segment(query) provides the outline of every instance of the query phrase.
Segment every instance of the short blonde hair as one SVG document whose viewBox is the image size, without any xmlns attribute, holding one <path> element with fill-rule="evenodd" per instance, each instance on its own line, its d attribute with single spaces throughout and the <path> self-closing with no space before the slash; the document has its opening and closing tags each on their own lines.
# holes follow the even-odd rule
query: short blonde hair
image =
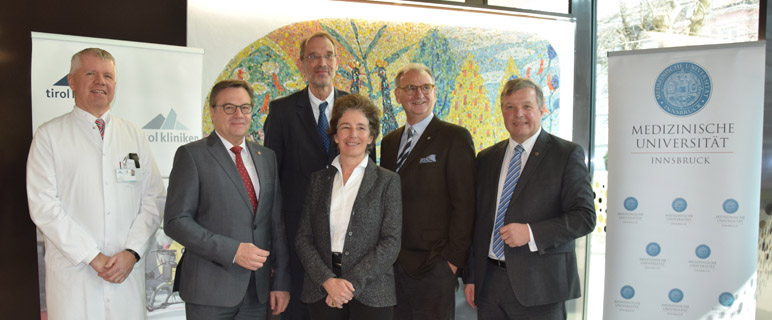
<svg viewBox="0 0 772 320">
<path fill-rule="evenodd" d="M 92 55 L 104 61 L 111 61 L 115 66 L 115 60 L 113 56 L 107 51 L 103 49 L 99 48 L 86 48 L 74 54 L 71 59 L 71 63 L 70 74 L 71 74 L 80 67 L 81 61 L 81 57 L 84 55 Z"/>
</svg>

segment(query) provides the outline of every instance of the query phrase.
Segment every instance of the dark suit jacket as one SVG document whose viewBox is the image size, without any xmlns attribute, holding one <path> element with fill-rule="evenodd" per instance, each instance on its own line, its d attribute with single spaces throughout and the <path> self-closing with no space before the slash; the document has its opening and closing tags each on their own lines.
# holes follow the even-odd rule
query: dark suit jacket
<svg viewBox="0 0 772 320">
<path fill-rule="evenodd" d="M 269 259 L 263 267 L 254 272 L 258 299 L 262 304 L 268 301 L 270 269 L 275 269 L 272 291 L 289 291 L 288 258 L 287 238 L 283 218 L 279 211 L 281 202 L 275 156 L 272 151 L 253 142 L 246 143 L 256 169 L 260 186 L 257 212 L 253 215 L 251 202 L 241 177 L 228 151 L 216 133 L 212 132 L 208 137 L 179 147 L 174 158 L 174 164 L 170 175 L 164 221 L 164 229 L 167 235 L 185 246 L 185 253 L 175 275 L 179 278 L 180 295 L 185 302 L 213 306 L 234 306 L 243 301 L 249 282 L 251 271 L 233 263 L 240 242 L 253 243 L 258 247 L 270 251 Z"/>
<path fill-rule="evenodd" d="M 575 239 L 584 236 L 593 230 L 596 222 L 593 193 L 590 182 L 590 176 L 585 164 L 582 148 L 578 145 L 541 131 L 513 192 L 506 214 L 504 223 L 529 223 L 539 251 L 532 253 L 527 245 L 514 248 L 505 245 L 506 270 L 512 287 L 519 302 L 525 306 L 533 306 L 559 302 L 579 297 L 581 293 L 575 251 Z M 485 278 L 486 265 L 497 205 L 496 201 L 500 172 L 508 140 L 504 140 L 480 152 L 477 160 L 476 215 L 473 250 L 469 277 L 465 282 L 474 283 L 476 299 L 486 289 Z"/>
<path fill-rule="evenodd" d="M 397 261 L 411 276 L 417 277 L 430 270 L 437 263 L 449 261 L 460 268 L 465 264 L 470 246 L 474 213 L 474 188 L 475 154 L 472 137 L 465 128 L 440 120 L 435 116 L 430 122 L 399 171 L 402 183 L 403 224 L 402 237 L 402 247 Z M 396 170 L 396 163 L 400 146 L 400 140 L 405 127 L 403 126 L 385 136 L 381 143 L 381 166 L 392 171 Z"/>
<path fill-rule="evenodd" d="M 369 160 L 353 206 L 343 250 L 342 263 L 342 278 L 351 282 L 355 289 L 355 297 L 360 303 L 374 307 L 392 306 L 396 304 L 395 284 L 392 266 L 399 253 L 402 221 L 400 187 L 399 175 L 379 167 L 373 161 Z M 305 203 L 300 227 L 296 241 L 297 251 L 305 270 L 304 284 L 301 300 L 307 304 L 325 298 L 327 294 L 322 285 L 327 279 L 336 277 L 332 270 L 330 223 L 330 211 L 332 187 L 338 169 L 332 166 L 313 174 Z"/>
<path fill-rule="evenodd" d="M 282 188 L 283 204 L 283 212 L 286 221 L 288 234 L 290 238 L 290 248 L 294 252 L 294 238 L 299 225 L 303 204 L 312 173 L 325 168 L 336 157 L 339 152 L 335 143 L 331 140 L 329 156 L 323 149 L 321 138 L 309 99 L 309 91 L 307 87 L 288 96 L 270 102 L 270 109 L 264 125 L 265 139 L 265 145 L 276 153 L 279 176 Z M 336 89 L 334 94 L 336 99 L 349 93 L 340 91 Z"/>
</svg>

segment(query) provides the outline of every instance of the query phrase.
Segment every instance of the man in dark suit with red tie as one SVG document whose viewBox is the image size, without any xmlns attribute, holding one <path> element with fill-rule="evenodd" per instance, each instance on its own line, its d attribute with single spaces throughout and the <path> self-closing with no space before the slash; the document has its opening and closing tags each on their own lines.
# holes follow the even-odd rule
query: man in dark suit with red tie
<svg viewBox="0 0 772 320">
<path fill-rule="evenodd" d="M 395 78 L 395 96 L 405 111 L 407 124 L 384 136 L 381 146 L 381 166 L 399 173 L 402 184 L 402 212 L 403 216 L 401 249 L 395 268 L 397 302 L 394 319 L 405 320 L 454 319 L 455 305 L 455 290 L 458 282 L 456 272 L 465 263 L 471 241 L 474 206 L 474 170 L 475 152 L 471 135 L 465 128 L 438 119 L 433 113 L 436 96 L 434 78 L 430 69 L 422 64 L 410 64 L 400 69 Z"/>
<path fill-rule="evenodd" d="M 471 256 L 465 275 L 465 294 L 468 303 L 477 309 L 479 319 L 533 319 L 554 320 L 566 318 L 565 301 L 579 297 L 581 293 L 575 250 L 575 239 L 586 235 L 594 229 L 596 218 L 589 173 L 584 162 L 584 153 L 580 146 L 547 133 L 541 129 L 541 120 L 545 113 L 543 94 L 538 85 L 527 79 L 515 79 L 506 83 L 501 94 L 501 110 L 510 138 L 480 152 L 477 161 L 475 229 Z"/>
</svg>

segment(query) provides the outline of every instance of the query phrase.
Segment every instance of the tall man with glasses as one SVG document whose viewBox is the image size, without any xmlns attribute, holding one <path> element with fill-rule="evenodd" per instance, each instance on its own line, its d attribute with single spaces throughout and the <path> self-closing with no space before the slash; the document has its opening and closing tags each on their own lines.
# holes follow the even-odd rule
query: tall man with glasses
<svg viewBox="0 0 772 320">
<path fill-rule="evenodd" d="M 273 150 L 276 154 L 283 198 L 283 213 L 286 222 L 289 241 L 291 276 L 292 282 L 291 291 L 292 297 L 300 297 L 302 292 L 304 272 L 295 249 L 295 236 L 299 227 L 303 205 L 312 173 L 327 167 L 339 152 L 335 143 L 330 141 L 327 132 L 333 104 L 336 99 L 349 93 L 334 88 L 333 80 L 339 67 L 334 38 L 326 32 L 317 32 L 300 42 L 300 56 L 297 62 L 307 82 L 307 87 L 288 96 L 272 101 L 269 107 L 269 113 L 264 124 L 265 146 Z M 309 319 L 307 306 L 298 299 L 292 299 L 286 313 L 282 314 L 282 319 L 305 320 Z M 370 157 L 375 161 L 375 152 L 371 152 Z"/>
<path fill-rule="evenodd" d="M 245 139 L 251 124 L 253 92 L 248 82 L 237 80 L 224 80 L 215 84 L 210 93 L 209 110 L 215 129 L 208 137 L 182 146 L 177 150 L 169 180 L 164 226 L 165 233 L 185 247 L 185 252 L 177 268 L 176 279 L 179 283 L 180 296 L 186 303 L 186 319 L 265 319 L 268 306 L 276 314 L 282 313 L 289 301 L 289 256 L 281 203 L 276 156 L 271 150 Z"/>
<path fill-rule="evenodd" d="M 474 207 L 474 187 L 475 153 L 472 137 L 465 128 L 438 119 L 433 113 L 436 96 L 433 75 L 429 68 L 420 64 L 408 64 L 399 70 L 395 78 L 395 97 L 405 111 L 407 123 L 384 137 L 381 146 L 381 166 L 397 172 L 401 176 L 403 218 L 402 243 L 395 269 L 397 300 L 394 320 L 454 319 L 455 291 L 458 281 L 455 273 L 465 264 L 471 242 Z"/>
<path fill-rule="evenodd" d="M 476 192 L 477 201 L 474 240 L 469 266 L 465 273 L 465 294 L 467 302 L 477 309 L 478 319 L 520 319 L 553 320 L 566 319 L 565 301 L 579 297 L 581 292 L 575 252 L 575 239 L 584 236 L 593 230 L 596 222 L 592 190 L 582 148 L 578 145 L 549 134 L 541 129 L 541 119 L 546 113 L 542 89 L 528 78 L 507 81 L 501 93 L 501 113 L 510 138 L 479 152 Z"/>
</svg>

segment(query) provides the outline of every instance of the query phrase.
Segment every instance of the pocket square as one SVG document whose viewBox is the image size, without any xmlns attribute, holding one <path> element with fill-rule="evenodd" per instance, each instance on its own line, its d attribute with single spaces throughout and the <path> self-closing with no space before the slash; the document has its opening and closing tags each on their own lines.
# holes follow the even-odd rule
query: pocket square
<svg viewBox="0 0 772 320">
<path fill-rule="evenodd" d="M 420 159 L 419 163 L 423 164 L 426 163 L 432 163 L 437 162 L 435 153 L 428 156 Z"/>
</svg>

